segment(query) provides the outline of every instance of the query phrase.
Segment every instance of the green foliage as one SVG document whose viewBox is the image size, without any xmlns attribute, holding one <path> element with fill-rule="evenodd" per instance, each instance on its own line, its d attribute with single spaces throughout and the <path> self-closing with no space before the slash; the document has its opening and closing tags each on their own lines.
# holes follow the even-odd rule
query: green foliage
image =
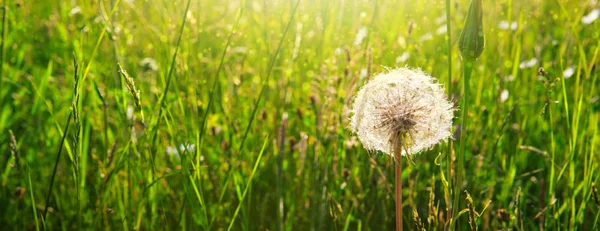
<svg viewBox="0 0 600 231">
<path fill-rule="evenodd" d="M 376 1 L 356 0 L 334 1 L 213 1 L 191 0 L 175 0 L 32 1 L 4 0 L 1 9 L 0 55 L 0 226 L 5 230 L 43 229 L 174 230 L 391 230 L 395 227 L 394 166 L 388 155 L 366 152 L 347 128 L 353 96 L 368 78 L 390 66 L 416 66 L 438 78 L 456 102 L 462 99 L 462 72 L 459 52 L 450 52 L 449 43 L 458 50 L 459 34 L 469 12 L 469 0 L 451 1 L 451 19 L 446 26 L 446 1 Z M 441 230 L 450 224 L 452 199 L 459 198 L 455 229 L 572 230 L 593 230 L 600 227 L 597 189 L 600 152 L 600 101 L 598 97 L 600 53 L 600 19 L 585 25 L 581 20 L 600 5 L 592 1 L 509 1 L 484 1 L 483 30 L 486 39 L 485 50 L 473 64 L 465 124 L 460 131 L 467 132 L 463 167 L 458 169 L 453 154 L 459 142 L 451 141 L 413 157 L 403 170 L 405 229 Z M 463 173 L 462 184 L 455 188 L 456 171 Z M 451 29 L 451 42 L 446 41 L 446 29 Z M 462 122 L 455 118 L 455 132 Z"/>
</svg>

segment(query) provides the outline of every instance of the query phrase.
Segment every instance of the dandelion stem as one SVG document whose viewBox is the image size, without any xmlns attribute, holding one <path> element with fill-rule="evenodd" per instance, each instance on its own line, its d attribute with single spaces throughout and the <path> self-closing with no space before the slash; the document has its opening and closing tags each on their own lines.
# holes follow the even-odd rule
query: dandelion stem
<svg viewBox="0 0 600 231">
<path fill-rule="evenodd" d="M 457 156 L 457 166 L 455 170 L 456 179 L 454 192 L 453 213 L 451 225 L 451 230 L 454 230 L 454 226 L 456 222 L 457 215 L 460 209 L 459 207 L 459 203 L 461 187 L 463 180 L 463 176 L 462 171 L 464 167 L 464 158 L 466 153 L 465 149 L 465 145 L 468 134 L 467 133 L 467 125 L 469 89 L 470 79 L 474 60 L 468 59 L 463 59 L 463 95 L 461 109 L 462 113 L 461 118 L 461 127 L 459 147 L 459 152 Z"/>
<path fill-rule="evenodd" d="M 402 182 L 401 178 L 402 172 L 402 163 L 401 148 L 399 144 L 400 143 L 398 143 L 394 145 L 395 169 L 395 178 L 396 196 L 395 194 L 396 200 L 396 230 L 398 231 L 402 231 Z"/>
</svg>

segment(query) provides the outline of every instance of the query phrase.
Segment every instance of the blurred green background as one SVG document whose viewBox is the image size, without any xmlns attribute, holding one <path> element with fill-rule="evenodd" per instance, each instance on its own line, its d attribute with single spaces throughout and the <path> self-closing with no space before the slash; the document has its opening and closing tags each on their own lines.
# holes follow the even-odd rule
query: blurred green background
<svg viewBox="0 0 600 231">
<path fill-rule="evenodd" d="M 461 62 L 456 44 L 470 1 L 450 1 L 449 32 L 447 28 L 446 1 L 281 0 L 241 1 L 190 0 L 164 0 L 47 1 L 3 0 L 2 9 L 0 104 L 0 227 L 6 230 L 62 229 L 147 230 L 191 229 L 212 230 L 390 230 L 395 228 L 393 161 L 387 154 L 366 152 L 348 128 L 352 96 L 368 79 L 389 67 L 418 67 L 438 78 L 456 103 L 461 99 Z M 470 230 L 468 215 L 475 215 L 480 230 L 598 230 L 600 208 L 594 183 L 598 184 L 600 98 L 599 94 L 600 4 L 597 0 L 515 1 L 483 1 L 486 48 L 475 64 L 471 85 L 469 120 L 465 169 L 455 169 L 453 150 L 457 143 L 447 142 L 404 162 L 404 229 L 415 230 L 418 223 L 413 211 L 427 230 L 443 230 L 448 221 L 454 193 L 461 193 L 460 211 L 468 208 L 465 191 L 452 192 L 456 170 L 467 176 L 462 188 L 472 196 L 474 211 L 466 210 L 458 219 L 458 230 Z M 125 77 L 118 72 L 118 62 L 129 74 L 139 92 L 141 107 L 137 107 Z M 457 118 L 455 132 L 461 127 Z"/>
</svg>

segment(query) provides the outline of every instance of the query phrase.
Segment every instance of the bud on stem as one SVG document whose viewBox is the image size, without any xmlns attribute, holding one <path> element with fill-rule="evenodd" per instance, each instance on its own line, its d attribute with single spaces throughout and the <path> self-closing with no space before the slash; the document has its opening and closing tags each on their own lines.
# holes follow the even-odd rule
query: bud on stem
<svg viewBox="0 0 600 231">
<path fill-rule="evenodd" d="M 484 35 L 482 25 L 482 0 L 472 0 L 469 9 L 467 17 L 462 31 L 459 40 L 459 49 L 461 53 L 461 57 L 465 60 L 475 60 L 481 55 L 484 48 Z"/>
</svg>

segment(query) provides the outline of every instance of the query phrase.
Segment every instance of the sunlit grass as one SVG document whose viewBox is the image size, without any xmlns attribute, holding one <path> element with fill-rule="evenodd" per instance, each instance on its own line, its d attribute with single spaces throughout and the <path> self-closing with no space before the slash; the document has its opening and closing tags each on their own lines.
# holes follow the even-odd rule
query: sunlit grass
<svg viewBox="0 0 600 231">
<path fill-rule="evenodd" d="M 0 226 L 12 230 L 34 229 L 87 229 L 334 230 L 391 230 L 395 228 L 394 168 L 392 159 L 381 153 L 367 153 L 348 128 L 353 95 L 368 79 L 390 67 L 415 66 L 437 78 L 457 107 L 453 140 L 416 156 L 402 171 L 404 229 L 416 229 L 415 210 L 426 230 L 442 230 L 449 225 L 455 196 L 459 199 L 457 230 L 470 230 L 469 220 L 476 220 L 479 229 L 554 230 L 597 230 L 600 206 L 592 184 L 599 185 L 598 175 L 600 154 L 598 72 L 600 61 L 600 4 L 596 1 L 483 1 L 486 49 L 473 65 L 466 117 L 467 127 L 461 126 L 462 70 L 457 44 L 470 1 L 435 1 L 425 4 L 419 1 L 208 1 L 188 0 L 168 1 L 107 0 L 103 1 L 32 1 L 5 0 L 1 9 L 0 82 L 0 167 Z M 464 153 L 462 192 L 456 192 L 455 185 L 460 129 L 469 133 Z M 129 80 L 119 74 L 118 63 L 130 75 L 139 93 L 137 99 L 127 87 Z M 75 87 L 75 65 L 80 69 L 79 87 Z M 14 132 L 16 144 L 12 149 L 9 130 Z M 76 108 L 79 122 L 73 119 Z"/>
</svg>

